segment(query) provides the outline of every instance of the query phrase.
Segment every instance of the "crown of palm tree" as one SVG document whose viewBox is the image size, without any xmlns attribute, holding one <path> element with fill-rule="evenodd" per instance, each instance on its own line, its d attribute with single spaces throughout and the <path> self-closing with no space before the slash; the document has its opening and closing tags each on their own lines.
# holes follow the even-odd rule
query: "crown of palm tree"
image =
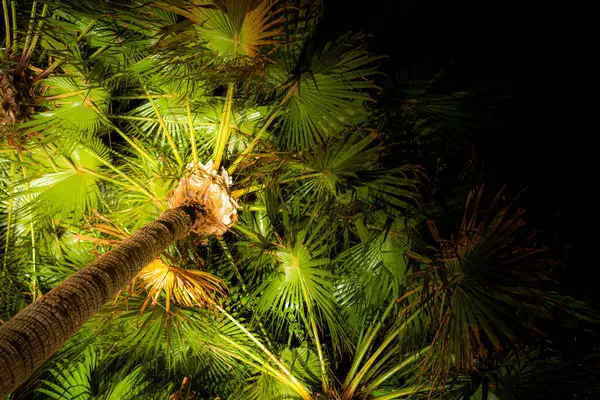
<svg viewBox="0 0 600 400">
<path fill-rule="evenodd" d="M 198 164 L 192 167 L 192 171 L 189 176 L 182 178 L 175 189 L 168 205 L 172 208 L 189 203 L 201 204 L 205 212 L 196 221 L 192 229 L 196 233 L 202 236 L 211 235 L 223 235 L 236 222 L 238 205 L 236 201 L 231 197 L 229 189 L 231 182 L 226 170 L 222 169 L 221 176 L 213 169 L 213 162 L 209 161 L 206 165 Z"/>
</svg>

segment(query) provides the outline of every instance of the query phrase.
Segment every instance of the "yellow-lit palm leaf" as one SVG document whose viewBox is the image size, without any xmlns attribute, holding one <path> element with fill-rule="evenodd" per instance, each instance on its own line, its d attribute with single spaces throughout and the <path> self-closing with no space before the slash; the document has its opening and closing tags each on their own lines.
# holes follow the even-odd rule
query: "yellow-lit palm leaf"
<svg viewBox="0 0 600 400">
<path fill-rule="evenodd" d="M 191 307 L 196 306 L 213 308 L 216 304 L 215 296 L 224 295 L 225 287 L 224 282 L 220 279 L 211 274 L 202 271 L 185 269 L 169 265 L 157 258 L 150 264 L 142 269 L 135 279 L 134 284 L 139 280 L 142 287 L 148 292 L 147 298 L 142 307 L 141 312 L 143 312 L 152 299 L 152 306 L 156 305 L 161 294 L 164 290 L 166 307 L 168 313 L 170 310 L 170 305 L 171 299 L 180 305 Z"/>
</svg>

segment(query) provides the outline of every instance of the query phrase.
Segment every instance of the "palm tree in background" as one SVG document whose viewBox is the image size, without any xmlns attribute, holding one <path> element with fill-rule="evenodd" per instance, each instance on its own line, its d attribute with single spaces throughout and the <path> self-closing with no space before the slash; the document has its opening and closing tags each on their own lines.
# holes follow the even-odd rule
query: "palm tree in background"
<svg viewBox="0 0 600 400">
<path fill-rule="evenodd" d="M 547 265 L 536 249 L 521 242 L 522 213 L 477 189 L 469 191 L 457 231 L 442 232 L 431 219 L 437 215 L 422 199 L 425 171 L 413 165 L 390 166 L 384 135 L 377 129 L 390 115 L 404 118 L 417 130 L 433 114 L 437 130 L 447 120 L 449 99 L 417 93 L 422 100 L 405 102 L 401 113 L 372 111 L 378 93 L 377 57 L 366 50 L 364 35 L 349 33 L 329 43 L 320 43 L 317 33 L 323 10 L 318 1 L 213 1 L 130 2 L 115 8 L 108 2 L 90 6 L 68 2 L 3 2 L 7 35 L 2 68 L 1 238 L 3 295 L 0 319 L 7 321 L 29 303 L 38 304 L 41 296 L 103 254 L 149 229 L 169 208 L 183 205 L 191 194 L 209 215 L 218 208 L 208 190 L 190 190 L 201 176 L 218 180 L 239 206 L 234 217 L 221 224 L 185 211 L 179 231 L 171 236 L 155 229 L 162 244 L 120 275 L 115 286 L 77 318 L 80 324 L 105 305 L 65 346 L 13 394 L 13 398 L 212 398 L 389 399 L 437 396 L 452 398 L 514 398 L 519 374 L 531 373 L 531 369 L 510 369 L 516 353 L 541 348 L 538 325 L 560 302 L 545 292 Z M 551 362 L 543 351 L 529 357 L 538 365 Z M 229 233 L 219 235 L 237 218 Z M 493 379 L 509 376 L 500 386 Z"/>
</svg>

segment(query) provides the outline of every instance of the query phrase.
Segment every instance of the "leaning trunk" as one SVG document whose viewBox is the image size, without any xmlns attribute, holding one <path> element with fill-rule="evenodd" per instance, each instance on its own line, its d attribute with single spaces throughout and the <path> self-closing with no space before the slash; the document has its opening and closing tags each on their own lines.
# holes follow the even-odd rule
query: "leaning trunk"
<svg viewBox="0 0 600 400">
<path fill-rule="evenodd" d="M 38 300 L 21 311 L 10 320 L 0 327 L 0 398 L 14 390 L 27 379 L 29 375 L 54 353 L 87 321 L 94 315 L 114 296 L 129 283 L 139 270 L 153 260 L 173 242 L 186 236 L 190 231 L 197 217 L 198 209 L 191 206 L 181 206 L 165 212 L 159 219 L 142 228 L 116 248 L 101 256 L 85 268 L 77 272 Z"/>
</svg>

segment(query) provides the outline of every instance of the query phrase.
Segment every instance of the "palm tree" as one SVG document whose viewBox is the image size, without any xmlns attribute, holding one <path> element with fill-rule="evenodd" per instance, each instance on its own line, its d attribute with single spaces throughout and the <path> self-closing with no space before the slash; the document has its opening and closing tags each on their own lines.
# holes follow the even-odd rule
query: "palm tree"
<svg viewBox="0 0 600 400">
<path fill-rule="evenodd" d="M 187 235 L 196 221 L 199 211 L 191 207 L 181 206 L 165 213 L 161 218 L 139 230 L 135 234 L 116 249 L 101 256 L 85 268 L 73 275 L 35 302 L 24 309 L 0 327 L 0 352 L 2 356 L 2 379 L 0 383 L 1 393 L 6 394 L 23 382 L 27 377 L 61 346 L 93 315 L 134 277 L 141 268 L 149 263 L 161 253 L 173 241 Z"/>
<path fill-rule="evenodd" d="M 412 130 L 432 128 L 418 117 L 448 103 L 443 96 L 405 102 L 396 114 L 372 108 L 380 91 L 376 57 L 367 50 L 363 34 L 347 34 L 329 43 L 319 43 L 318 26 L 324 8 L 318 0 L 191 0 L 162 2 L 130 1 L 116 8 L 110 3 L 55 1 L 43 11 L 21 11 L 22 2 L 5 3 L 11 32 L 26 30 L 34 16 L 39 39 L 27 62 L 30 79 L 26 97 L 21 86 L 2 90 L 6 99 L 26 98 L 33 111 L 3 127 L 0 179 L 3 296 L 0 311 L 0 354 L 9 361 L 1 364 L 2 395 L 8 392 L 58 349 L 13 397 L 91 398 L 213 398 L 388 399 L 433 396 L 455 398 L 457 391 L 477 393 L 474 379 L 483 375 L 490 362 L 528 345 L 535 348 L 534 325 L 557 305 L 556 298 L 542 293 L 545 275 L 531 269 L 543 266 L 539 253 L 519 248 L 520 213 L 513 215 L 498 196 L 484 219 L 479 214 L 485 195 L 479 190 L 467 195 L 466 213 L 457 233 L 451 234 L 431 221 L 441 214 L 423 201 L 424 169 L 395 163 L 380 129 L 390 115 L 406 119 Z M 60 335 L 49 337 L 54 328 L 38 328 L 27 347 L 37 358 L 30 358 L 16 329 L 33 336 L 31 321 L 61 325 Z M 435 127 L 458 124 L 452 104 L 434 117 Z M 70 292 L 73 311 L 57 313 L 47 306 Z M 6 54 L 25 48 L 20 33 Z M 27 368 L 14 368 L 15 357 L 26 358 Z M 514 276 L 528 277 L 517 284 Z"/>
</svg>

